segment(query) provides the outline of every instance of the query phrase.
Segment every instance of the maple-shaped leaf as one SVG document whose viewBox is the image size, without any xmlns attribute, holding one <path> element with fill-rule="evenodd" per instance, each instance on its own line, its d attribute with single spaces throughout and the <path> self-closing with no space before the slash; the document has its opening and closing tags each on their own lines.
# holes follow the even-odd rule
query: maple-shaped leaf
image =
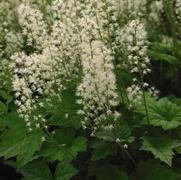
<svg viewBox="0 0 181 180">
<path fill-rule="evenodd" d="M 160 160 L 164 162 L 170 166 L 172 165 L 172 159 L 174 154 L 173 149 L 180 146 L 181 145 L 181 141 L 170 139 L 170 138 L 166 136 L 163 136 L 159 137 L 143 137 L 143 143 L 141 149 L 142 150 L 149 151 L 153 154 L 155 158 L 159 158 Z"/>
<path fill-rule="evenodd" d="M 149 123 L 154 126 L 160 126 L 165 130 L 173 129 L 179 127 L 181 124 L 181 106 L 179 106 L 168 100 L 168 98 L 163 98 L 158 101 L 155 100 L 151 98 L 146 98 L 147 102 L 146 104 L 147 104 L 148 115 Z M 144 105 L 142 105 L 137 107 L 138 112 L 143 114 L 145 115 L 144 120 L 145 125 L 147 123 L 146 118 L 146 111 Z"/>
</svg>

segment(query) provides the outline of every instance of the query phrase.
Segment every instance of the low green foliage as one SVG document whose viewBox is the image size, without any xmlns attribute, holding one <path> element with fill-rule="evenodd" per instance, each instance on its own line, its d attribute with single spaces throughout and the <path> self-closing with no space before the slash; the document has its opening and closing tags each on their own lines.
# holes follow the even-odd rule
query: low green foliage
<svg viewBox="0 0 181 180">
<path fill-rule="evenodd" d="M 46 162 L 38 160 L 34 161 L 31 161 L 33 162 L 27 164 L 27 165 L 23 167 L 21 171 L 24 176 L 25 179 L 28 180 L 53 180 L 53 177 L 49 168 Z"/>
<path fill-rule="evenodd" d="M 173 149 L 181 145 L 179 141 L 171 139 L 165 136 L 161 137 L 145 137 L 143 138 L 143 142 L 142 146 L 140 150 L 150 151 L 154 156 L 155 158 L 159 158 L 160 160 L 164 162 L 170 166 L 172 166 L 172 161 L 174 153 L 173 154 Z"/>
<path fill-rule="evenodd" d="M 170 101 L 166 98 L 163 98 L 158 101 L 154 100 L 155 99 L 148 98 L 147 104 L 147 108 L 148 112 L 149 123 L 154 126 L 160 126 L 165 130 L 173 129 L 179 127 L 181 124 L 181 107 Z M 145 108 L 143 105 L 142 107 L 138 108 L 138 112 L 142 113 L 142 114 L 146 115 Z M 146 118 L 143 119 L 144 123 L 148 123 L 146 121 Z"/>
<path fill-rule="evenodd" d="M 72 178 L 77 172 L 77 170 L 68 162 L 61 162 L 57 165 L 55 173 L 55 179 L 58 180 L 68 180 Z"/>
</svg>

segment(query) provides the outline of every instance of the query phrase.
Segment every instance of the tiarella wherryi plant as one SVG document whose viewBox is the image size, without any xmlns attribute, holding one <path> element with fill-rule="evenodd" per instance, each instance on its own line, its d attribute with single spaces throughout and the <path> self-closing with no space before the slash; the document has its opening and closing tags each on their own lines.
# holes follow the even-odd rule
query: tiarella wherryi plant
<svg viewBox="0 0 181 180">
<path fill-rule="evenodd" d="M 4 162 L 17 170 L 26 180 L 65 180 L 72 179 L 125 180 L 130 179 L 137 180 L 161 180 L 165 179 L 176 180 L 181 178 L 179 156 L 181 147 L 180 132 L 181 121 L 180 84 L 180 62 L 181 56 L 180 52 L 181 44 L 180 34 L 181 4 L 179 0 L 112 0 L 42 0 L 38 1 L 32 0 L 25 0 L 7 1 L 1 0 L 0 8 L 0 56 L 0 156 L 4 158 Z"/>
</svg>

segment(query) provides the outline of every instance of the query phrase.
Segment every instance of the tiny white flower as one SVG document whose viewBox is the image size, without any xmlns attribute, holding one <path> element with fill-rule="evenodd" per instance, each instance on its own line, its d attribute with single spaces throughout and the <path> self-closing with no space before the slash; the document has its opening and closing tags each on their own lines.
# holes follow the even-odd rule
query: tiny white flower
<svg viewBox="0 0 181 180">
<path fill-rule="evenodd" d="M 126 144 L 124 144 L 123 147 L 124 149 L 128 149 L 128 145 Z"/>
</svg>

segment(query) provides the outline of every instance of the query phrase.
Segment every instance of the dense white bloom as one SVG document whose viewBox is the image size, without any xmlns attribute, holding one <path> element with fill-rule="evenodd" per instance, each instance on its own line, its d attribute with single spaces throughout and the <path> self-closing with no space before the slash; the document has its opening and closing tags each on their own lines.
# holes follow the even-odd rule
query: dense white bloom
<svg viewBox="0 0 181 180">
<path fill-rule="evenodd" d="M 122 50 L 122 51 L 124 58 L 122 58 L 123 65 L 132 73 L 141 73 L 142 76 L 150 72 L 151 71 L 149 67 L 150 63 L 150 61 L 147 54 L 148 44 L 147 36 L 147 32 L 145 29 L 144 25 L 138 20 L 132 20 L 124 27 L 119 31 L 117 33 L 117 38 L 116 40 L 118 45 Z"/>
<path fill-rule="evenodd" d="M 16 100 L 15 103 L 18 107 L 18 112 L 22 118 L 26 121 L 28 127 L 31 129 L 40 127 L 40 122 L 42 126 L 45 121 L 43 117 L 39 114 L 36 113 L 38 106 L 43 106 L 38 102 L 42 95 L 49 95 L 49 97 L 54 95 L 58 98 L 59 92 L 62 88 L 61 83 L 61 79 L 57 79 L 56 75 L 56 71 L 54 71 L 55 64 L 51 58 L 51 54 L 49 49 L 44 49 L 42 54 L 32 54 L 28 56 L 23 53 L 17 53 L 12 56 L 13 64 L 13 90 L 15 93 Z"/>
<path fill-rule="evenodd" d="M 7 33 L 5 37 L 6 45 L 6 46 L 5 50 L 6 54 L 11 55 L 18 51 L 20 51 L 23 45 L 23 41 L 22 36 L 20 33 L 16 33 L 16 32 L 11 31 Z"/>
<path fill-rule="evenodd" d="M 17 3 L 17 0 L 12 1 L 2 0 L 0 2 L 0 44 L 2 44 L 4 42 L 6 35 L 9 31 L 12 31 L 15 27 L 16 26 L 15 21 L 16 23 L 15 19 L 15 15 L 14 14 Z"/>
<path fill-rule="evenodd" d="M 19 23 L 22 28 L 22 33 L 24 37 L 26 40 L 27 45 L 41 50 L 45 45 L 45 41 L 47 37 L 47 31 L 46 33 L 47 27 L 45 21 L 44 23 L 43 15 L 40 10 L 37 9 L 33 7 L 31 7 L 30 3 L 26 2 L 27 3 L 23 2 L 25 3 L 21 3 L 17 9 Z"/>
<path fill-rule="evenodd" d="M 82 33 L 80 33 L 84 36 L 81 38 L 85 41 L 86 38 L 101 40 L 105 42 L 105 43 L 110 41 L 110 39 L 112 32 L 114 29 L 116 18 L 114 15 L 113 11 L 114 11 L 112 2 L 105 0 L 95 1 L 97 0 L 86 0 L 83 7 L 84 7 L 82 11 L 82 17 L 80 21 L 80 25 L 82 30 Z"/>
<path fill-rule="evenodd" d="M 68 21 L 72 22 L 71 21 L 75 20 L 77 14 L 76 13 L 77 9 L 80 5 L 80 1 L 68 0 L 55 0 L 53 1 L 52 2 L 51 7 L 50 7 L 52 11 L 52 13 L 54 20 L 61 20 L 63 22 Z"/>
<path fill-rule="evenodd" d="M 13 5 L 17 3 L 16 2 L 16 0 L 15 0 L 14 4 L 13 3 L 6 0 L 1 0 L 0 5 L 0 22 L 6 21 L 7 24 L 11 23 L 13 18 L 13 10 L 14 6 Z"/>
<path fill-rule="evenodd" d="M 12 58 L 12 60 L 14 60 L 13 68 L 14 72 L 13 81 L 13 91 L 15 92 L 15 96 L 16 98 L 15 103 L 18 107 L 18 112 L 21 118 L 22 117 L 25 121 L 30 131 L 32 130 L 31 123 L 34 121 L 32 120 L 36 117 L 33 117 L 33 112 L 36 108 L 34 105 L 35 102 L 33 98 L 33 92 L 29 86 L 30 86 L 27 80 L 31 73 L 31 70 L 27 71 L 26 66 L 31 66 L 27 62 L 27 56 L 23 53 L 17 53 L 19 54 L 15 54 Z"/>
<path fill-rule="evenodd" d="M 62 77 L 66 77 L 64 79 L 76 74 L 79 70 L 80 64 L 80 50 L 79 46 L 80 42 L 80 36 L 77 24 L 77 13 L 79 9 L 80 4 L 76 1 L 68 0 L 62 3 L 62 1 L 58 0 L 52 2 L 51 8 L 54 20 L 53 22 L 52 31 L 50 35 L 50 38 L 48 43 L 47 43 L 51 50 L 51 53 L 56 62 L 59 63 L 59 69 L 60 67 L 60 63 L 62 67 L 61 69 L 62 71 L 60 72 Z"/>
<path fill-rule="evenodd" d="M 118 103 L 117 98 L 118 96 L 116 92 L 116 83 L 115 76 L 113 72 L 114 68 L 112 62 L 112 58 L 109 51 L 104 44 L 100 41 L 92 41 L 90 44 L 86 43 L 82 43 L 82 56 L 83 78 L 81 83 L 77 89 L 77 96 L 79 96 L 78 104 L 81 104 L 84 108 L 78 112 L 85 116 L 85 122 L 82 123 L 84 127 L 87 122 L 90 123 L 101 124 L 102 120 L 106 120 L 106 118 L 111 118 L 116 119 L 119 117 L 119 113 L 114 110 Z"/>
</svg>

